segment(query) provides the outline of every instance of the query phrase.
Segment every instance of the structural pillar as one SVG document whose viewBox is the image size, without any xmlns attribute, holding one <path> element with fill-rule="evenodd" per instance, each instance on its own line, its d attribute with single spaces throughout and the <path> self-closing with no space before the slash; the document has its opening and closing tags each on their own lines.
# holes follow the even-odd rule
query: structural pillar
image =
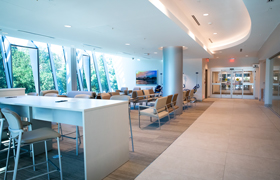
<svg viewBox="0 0 280 180">
<path fill-rule="evenodd" d="M 179 108 L 176 113 L 181 115 L 182 111 L 182 103 L 183 89 L 182 85 L 183 79 L 183 47 L 181 46 L 170 46 L 168 47 L 163 47 L 163 96 L 167 96 L 169 95 L 178 93 L 177 103 L 175 104 L 180 107 Z"/>
<path fill-rule="evenodd" d="M 269 60 L 271 59 L 266 59 L 266 64 L 265 81 L 265 91 L 264 95 L 265 99 L 264 101 L 265 106 L 271 106 L 272 104 L 273 85 L 273 61 L 274 63 L 273 59 Z"/>
</svg>

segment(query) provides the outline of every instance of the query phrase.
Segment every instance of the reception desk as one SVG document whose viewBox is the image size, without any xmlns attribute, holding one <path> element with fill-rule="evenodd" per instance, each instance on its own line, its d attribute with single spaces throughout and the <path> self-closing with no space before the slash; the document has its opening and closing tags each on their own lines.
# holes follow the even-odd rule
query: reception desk
<svg viewBox="0 0 280 180">
<path fill-rule="evenodd" d="M 35 123 L 40 121 L 53 122 L 74 125 L 83 127 L 84 160 L 85 179 L 93 180 L 101 179 L 105 177 L 127 161 L 129 158 L 129 149 L 128 124 L 129 120 L 128 113 L 128 103 L 123 101 L 122 101 L 87 99 L 67 98 L 36 96 L 18 96 L 15 98 L 10 98 L 0 97 L 0 108 L 7 107 L 22 116 L 27 117 L 30 121 Z M 65 102 L 55 102 L 61 100 L 68 100 Z M 37 124 L 36 128 L 33 127 L 33 129 L 39 128 Z"/>
</svg>

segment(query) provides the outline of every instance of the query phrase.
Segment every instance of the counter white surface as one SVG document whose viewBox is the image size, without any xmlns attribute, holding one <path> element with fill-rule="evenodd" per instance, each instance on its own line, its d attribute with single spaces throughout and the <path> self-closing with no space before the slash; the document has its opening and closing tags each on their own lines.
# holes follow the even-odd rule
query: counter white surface
<svg viewBox="0 0 280 180">
<path fill-rule="evenodd" d="M 124 101 L 86 99 L 72 98 L 56 97 L 30 96 L 18 96 L 15 98 L 0 97 L 0 108 L 6 107 L 16 112 L 21 116 L 27 117 L 32 123 L 33 130 L 45 126 L 45 123 L 56 122 L 79 126 L 83 126 L 84 155 L 85 179 L 95 180 L 102 179 L 126 162 L 129 158 L 129 138 L 128 133 L 129 127 L 128 110 L 128 103 Z M 67 102 L 63 102 L 55 103 L 60 100 L 67 100 Z M 72 146 L 76 146 L 74 142 Z"/>
</svg>

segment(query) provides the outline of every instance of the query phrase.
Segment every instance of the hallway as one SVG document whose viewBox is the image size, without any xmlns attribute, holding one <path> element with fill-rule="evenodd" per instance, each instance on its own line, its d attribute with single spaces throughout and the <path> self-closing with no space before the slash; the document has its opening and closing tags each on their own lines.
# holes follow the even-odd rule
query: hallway
<svg viewBox="0 0 280 180">
<path fill-rule="evenodd" d="M 207 101 L 215 101 L 193 124 L 150 165 L 137 177 L 137 180 L 152 179 L 192 179 L 218 180 L 222 179 L 229 180 L 233 180 L 237 179 L 242 180 L 280 179 L 280 119 L 260 102 L 256 100 L 232 99 L 207 99 Z"/>
</svg>

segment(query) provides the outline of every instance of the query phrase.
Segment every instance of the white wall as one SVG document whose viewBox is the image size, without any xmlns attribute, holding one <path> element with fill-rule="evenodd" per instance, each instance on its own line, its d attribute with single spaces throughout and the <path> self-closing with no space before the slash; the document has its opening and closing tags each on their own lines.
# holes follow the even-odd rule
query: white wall
<svg viewBox="0 0 280 180">
<path fill-rule="evenodd" d="M 280 24 L 278 24 L 278 25 L 266 41 L 261 48 L 258 53 L 258 56 L 259 60 L 264 60 L 268 58 L 270 58 L 278 53 L 279 53 L 280 49 Z"/>
<path fill-rule="evenodd" d="M 203 89 L 202 84 L 202 64 L 202 60 L 201 58 L 199 59 L 184 59 L 183 62 L 183 72 L 186 76 L 187 77 L 186 82 L 186 88 L 189 89 L 193 89 L 197 82 L 200 86 L 200 87 L 196 93 L 195 96 L 198 100 L 202 100 L 203 99 L 202 90 Z M 198 72 L 198 75 L 196 75 L 196 72 Z"/>
<path fill-rule="evenodd" d="M 141 61 L 133 60 L 130 58 L 121 58 L 113 60 L 113 65 L 115 69 L 118 85 L 119 89 L 122 87 L 128 87 L 129 90 L 131 90 L 135 87 L 141 87 L 141 89 L 146 89 L 146 87 L 154 87 L 157 85 L 136 85 L 136 71 L 138 71 L 157 70 L 158 74 L 157 78 L 158 80 L 158 84 L 162 85 L 162 75 L 159 74 L 162 73 L 163 65 L 162 60 L 142 60 L 141 58 Z"/>
</svg>

